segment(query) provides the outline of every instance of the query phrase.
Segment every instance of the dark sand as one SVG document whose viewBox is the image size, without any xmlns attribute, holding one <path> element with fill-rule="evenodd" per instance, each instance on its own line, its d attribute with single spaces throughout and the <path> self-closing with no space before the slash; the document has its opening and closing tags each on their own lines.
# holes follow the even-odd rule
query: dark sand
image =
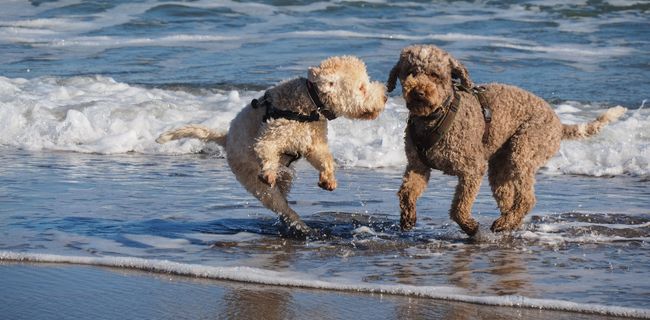
<svg viewBox="0 0 650 320">
<path fill-rule="evenodd" d="M 1 262 L 0 267 L 0 318 L 9 319 L 249 319 L 513 319 L 611 319 L 615 318 L 575 313 L 503 307 L 497 307 L 429 299 L 388 295 L 351 293 L 280 287 L 201 279 L 120 269 L 73 265 L 13 263 Z"/>
</svg>

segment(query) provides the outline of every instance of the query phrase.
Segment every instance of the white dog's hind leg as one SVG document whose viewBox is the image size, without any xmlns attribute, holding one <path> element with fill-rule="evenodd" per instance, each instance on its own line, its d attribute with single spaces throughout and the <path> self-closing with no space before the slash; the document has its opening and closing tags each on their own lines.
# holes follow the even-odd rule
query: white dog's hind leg
<svg viewBox="0 0 650 320">
<path fill-rule="evenodd" d="M 295 233 L 295 236 L 302 238 L 308 236 L 311 232 L 311 228 L 305 224 L 300 217 L 294 210 L 290 208 L 286 199 L 282 194 L 282 192 L 276 187 L 270 188 L 266 185 L 267 191 L 259 196 L 260 201 L 268 208 L 276 213 L 285 226 L 289 228 L 291 233 Z"/>
<path fill-rule="evenodd" d="M 302 221 L 300 217 L 294 210 L 290 208 L 285 194 L 289 191 L 291 184 L 291 180 L 292 176 L 287 172 L 278 176 L 277 185 L 272 187 L 260 180 L 257 175 L 260 169 L 259 164 L 253 159 L 254 155 L 252 153 L 243 155 L 239 153 L 242 157 L 234 157 L 235 152 L 227 153 L 229 165 L 238 180 L 245 188 L 249 192 L 261 201 L 264 206 L 277 214 L 282 222 L 293 232 L 296 237 L 303 238 L 311 234 L 311 229 Z"/>
</svg>

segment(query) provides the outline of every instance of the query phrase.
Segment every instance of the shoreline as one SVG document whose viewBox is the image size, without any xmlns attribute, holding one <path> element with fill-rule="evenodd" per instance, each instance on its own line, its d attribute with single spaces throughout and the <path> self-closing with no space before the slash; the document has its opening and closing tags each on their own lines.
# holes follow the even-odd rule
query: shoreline
<svg viewBox="0 0 650 320">
<path fill-rule="evenodd" d="M 455 309 L 477 309 L 488 320 L 490 314 L 495 317 L 502 317 L 504 312 L 520 315 L 526 314 L 525 319 L 546 319 L 550 317 L 557 319 L 574 319 L 580 315 L 590 319 L 595 317 L 650 318 L 650 310 L 576 303 L 571 302 L 529 298 L 518 296 L 470 296 L 458 294 L 454 288 L 444 287 L 424 287 L 401 285 L 389 285 L 367 284 L 362 285 L 346 284 L 316 280 L 303 280 L 287 277 L 277 272 L 245 267 L 222 268 L 178 263 L 168 261 L 118 257 L 73 257 L 39 254 L 25 254 L 6 252 L 0 252 L 0 273 L 41 273 L 37 271 L 49 270 L 64 274 L 59 278 L 89 277 L 87 283 L 95 285 L 104 286 L 119 282 L 129 282 L 129 277 L 138 276 L 145 282 L 145 286 L 162 285 L 160 281 L 168 281 L 193 285 L 205 285 L 222 290 L 231 287 L 253 288 L 274 291 L 302 292 L 314 295 L 315 303 L 328 302 L 334 296 L 349 296 L 345 302 L 351 304 L 351 310 L 356 310 L 353 306 L 368 299 L 395 300 L 395 304 L 409 304 L 414 299 L 429 312 L 437 312 L 443 310 L 455 313 Z M 40 282 L 41 276 L 32 278 L 24 276 L 20 277 L 5 276 L 15 282 L 23 282 L 22 286 L 29 287 L 31 282 Z M 47 284 L 50 291 L 72 285 L 69 282 L 61 285 Z M 124 284 L 111 288 L 111 292 L 126 290 Z M 145 304 L 144 300 L 139 302 L 135 299 L 129 299 L 130 303 L 137 305 Z M 6 290 L 11 291 L 11 285 L 1 284 Z M 373 303 L 369 303 L 367 310 L 373 310 Z M 171 290 L 168 294 L 176 296 L 175 290 Z M 85 290 L 81 286 L 74 291 Z M 299 311 L 301 306 L 292 307 Z M 58 279 L 48 279 L 50 283 Z M 121 300 L 114 296 L 113 300 Z"/>
</svg>

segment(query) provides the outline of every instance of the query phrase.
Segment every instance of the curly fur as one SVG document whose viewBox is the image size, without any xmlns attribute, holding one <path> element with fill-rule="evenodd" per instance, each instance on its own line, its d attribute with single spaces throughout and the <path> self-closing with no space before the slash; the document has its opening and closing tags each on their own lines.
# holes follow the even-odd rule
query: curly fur
<svg viewBox="0 0 650 320">
<path fill-rule="evenodd" d="M 265 108 L 254 108 L 249 104 L 232 120 L 228 133 L 218 133 L 206 127 L 195 125 L 190 125 L 161 134 L 157 141 L 161 143 L 182 138 L 193 138 L 216 142 L 225 147 L 228 163 L 239 182 L 268 208 L 278 214 L 282 220 L 297 237 L 308 236 L 312 231 L 288 205 L 287 198 L 294 176 L 290 166 L 296 156 L 303 156 L 319 173 L 319 186 L 326 190 L 333 190 L 338 186 L 334 175 L 335 165 L 327 143 L 327 121 L 324 116 L 317 122 L 302 122 L 280 118 L 263 122 Z M 316 85 L 320 99 L 335 115 L 353 119 L 376 119 L 383 110 L 386 100 L 385 86 L 379 82 L 370 82 L 365 65 L 360 59 L 352 56 L 326 58 L 318 67 L 309 68 L 308 79 Z M 308 114 L 316 108 L 308 94 L 305 78 L 296 78 L 266 90 L 275 108 Z"/>
<path fill-rule="evenodd" d="M 405 136 L 405 149 L 408 162 L 398 194 L 401 211 L 401 226 L 404 231 L 410 229 L 416 224 L 416 202 L 427 186 L 431 168 L 459 178 L 449 215 L 469 235 L 474 235 L 478 229 L 478 223 L 471 217 L 471 210 L 483 177 L 486 173 L 494 196 L 502 215 L 493 223 L 491 229 L 495 232 L 512 230 L 519 227 L 524 217 L 534 207 L 536 200 L 534 192 L 535 172 L 559 150 L 561 140 L 584 138 L 598 133 L 603 126 L 619 118 L 626 110 L 621 107 L 612 108 L 590 123 L 574 125 L 563 125 L 548 103 L 529 92 L 513 86 L 495 83 L 484 85 L 486 90 L 482 95 L 492 111 L 492 119 L 485 144 L 483 138 L 486 124 L 479 101 L 472 93 L 459 92 L 461 99 L 456 119 L 445 136 L 426 151 L 425 160 L 418 155 L 417 144 L 424 139 L 431 139 L 426 130 L 432 124 L 419 117 L 436 112 L 443 102 L 453 91 L 452 79 L 458 79 L 465 87 L 472 87 L 473 83 L 466 68 L 448 53 L 437 47 L 429 45 L 414 45 L 403 49 L 398 61 L 391 71 L 387 83 L 390 92 L 395 88 L 398 78 L 402 84 L 402 93 L 409 111 L 409 120 Z"/>
</svg>

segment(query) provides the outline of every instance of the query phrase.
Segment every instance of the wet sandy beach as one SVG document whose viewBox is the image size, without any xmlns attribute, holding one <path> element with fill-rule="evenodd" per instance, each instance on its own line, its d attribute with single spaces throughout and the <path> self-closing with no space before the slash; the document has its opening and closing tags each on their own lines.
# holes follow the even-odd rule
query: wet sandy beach
<svg viewBox="0 0 650 320">
<path fill-rule="evenodd" d="M 365 294 L 269 286 L 225 281 L 220 281 L 120 269 L 59 264 L 4 263 L 0 263 L 0 302 L 0 315 L 9 319 L 98 319 L 313 319 L 541 319 L 618 319 L 599 315 L 517 308 L 485 306 L 473 304 L 423 298 L 376 294 Z"/>
</svg>

